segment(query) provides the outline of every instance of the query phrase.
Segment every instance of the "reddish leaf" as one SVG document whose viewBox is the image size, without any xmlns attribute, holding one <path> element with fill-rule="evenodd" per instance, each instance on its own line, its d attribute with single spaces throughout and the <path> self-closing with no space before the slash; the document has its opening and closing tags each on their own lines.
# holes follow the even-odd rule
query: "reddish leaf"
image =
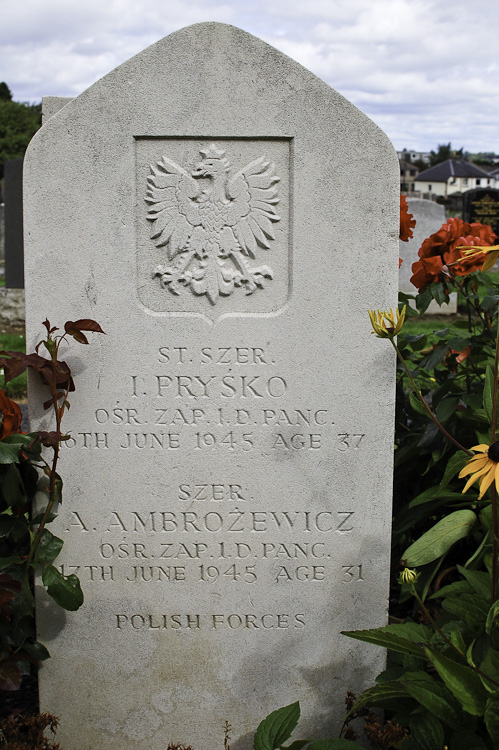
<svg viewBox="0 0 499 750">
<path fill-rule="evenodd" d="M 0 426 L 0 439 L 2 439 L 13 433 L 18 433 L 21 431 L 22 415 L 21 410 L 18 404 L 8 398 L 5 394 L 3 390 L 0 390 L 0 411 L 2 415 L 2 418 Z"/>
<path fill-rule="evenodd" d="M 2 574 L 0 577 L 0 613 L 10 621 L 9 611 L 10 609 L 9 605 L 15 598 L 21 589 L 21 584 L 10 576 L 9 574 Z"/>
<path fill-rule="evenodd" d="M 17 664 L 10 659 L 0 661 L 0 690 L 14 691 L 20 688 L 22 680 L 22 674 Z"/>
<path fill-rule="evenodd" d="M 61 432 L 53 431 L 48 432 L 46 431 L 40 431 L 38 434 L 39 439 L 42 444 L 47 447 L 51 447 L 57 445 L 61 441 L 66 439 L 70 436 L 64 436 Z"/>
<path fill-rule="evenodd" d="M 24 353 L 11 351 L 5 351 L 1 350 L 0 355 L 6 355 L 0 358 L 0 367 L 4 369 L 5 384 L 22 373 L 26 369 L 27 363 L 27 358 Z"/>
<path fill-rule="evenodd" d="M 54 331 L 58 330 L 58 328 L 54 326 L 55 327 L 51 327 L 51 325 L 47 318 L 43 323 L 43 324 L 46 328 L 49 335 L 53 333 Z"/>
<path fill-rule="evenodd" d="M 105 333 L 96 321 L 89 319 L 80 319 L 76 321 L 67 321 L 64 326 L 65 332 L 73 337 L 74 339 L 83 344 L 89 344 L 88 340 L 82 331 L 88 331 L 100 333 Z"/>
<path fill-rule="evenodd" d="M 72 329 L 67 330 L 67 333 L 71 335 L 74 339 L 80 343 L 84 344 L 88 344 L 89 343 L 87 338 L 84 333 L 80 331 L 77 329 L 72 328 Z"/>
</svg>

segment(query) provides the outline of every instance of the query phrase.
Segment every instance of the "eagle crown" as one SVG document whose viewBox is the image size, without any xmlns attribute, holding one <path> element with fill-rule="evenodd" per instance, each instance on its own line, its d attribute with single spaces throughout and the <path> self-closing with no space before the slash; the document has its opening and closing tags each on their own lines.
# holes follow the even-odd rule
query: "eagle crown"
<svg viewBox="0 0 499 750">
<path fill-rule="evenodd" d="M 192 177 L 196 179 L 204 177 L 211 177 L 215 178 L 221 175 L 226 175 L 230 168 L 230 163 L 225 157 L 225 151 L 217 148 L 213 144 L 209 148 L 200 150 L 200 152 L 204 158 L 199 162 L 191 173 Z"/>
</svg>

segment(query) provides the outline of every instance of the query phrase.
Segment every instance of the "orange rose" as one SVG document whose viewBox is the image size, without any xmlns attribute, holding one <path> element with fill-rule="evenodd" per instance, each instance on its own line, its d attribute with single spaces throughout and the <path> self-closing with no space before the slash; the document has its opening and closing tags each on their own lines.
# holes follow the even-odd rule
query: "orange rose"
<svg viewBox="0 0 499 750">
<path fill-rule="evenodd" d="M 453 276 L 464 276 L 481 269 L 486 258 L 486 253 L 468 257 L 458 249 L 462 246 L 492 246 L 496 237 L 490 226 L 477 223 L 467 223 L 456 217 L 448 220 L 442 227 L 423 242 L 418 254 L 420 259 L 413 264 L 412 268 L 413 274 L 411 281 L 420 293 L 431 283 L 441 281 Z"/>
</svg>

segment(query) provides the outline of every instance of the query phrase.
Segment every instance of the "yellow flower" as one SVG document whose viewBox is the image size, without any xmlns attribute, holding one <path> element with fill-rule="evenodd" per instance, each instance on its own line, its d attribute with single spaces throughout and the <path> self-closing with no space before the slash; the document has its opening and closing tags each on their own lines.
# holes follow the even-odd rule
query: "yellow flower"
<svg viewBox="0 0 499 750">
<path fill-rule="evenodd" d="M 499 245 L 489 246 L 477 246 L 460 246 L 456 248 L 463 251 L 463 255 L 470 259 L 474 256 L 478 256 L 484 254 L 488 255 L 481 269 L 482 273 L 491 269 L 495 264 L 499 256 Z"/>
<path fill-rule="evenodd" d="M 399 578 L 399 583 L 404 584 L 410 584 L 415 582 L 420 575 L 414 570 L 408 568 L 404 568 L 404 570 L 400 573 Z"/>
<path fill-rule="evenodd" d="M 496 488 L 499 493 L 499 440 L 490 446 L 483 444 L 476 445 L 470 450 L 480 451 L 469 460 L 459 474 L 459 479 L 471 474 L 462 492 L 465 493 L 474 482 L 478 479 L 480 488 L 479 499 L 481 499 L 494 480 Z"/>
<path fill-rule="evenodd" d="M 406 310 L 406 304 L 400 312 L 397 308 L 395 314 L 391 308 L 389 312 L 377 310 L 368 311 L 373 329 L 372 333 L 374 333 L 381 338 L 392 338 L 399 333 L 404 323 Z"/>
</svg>

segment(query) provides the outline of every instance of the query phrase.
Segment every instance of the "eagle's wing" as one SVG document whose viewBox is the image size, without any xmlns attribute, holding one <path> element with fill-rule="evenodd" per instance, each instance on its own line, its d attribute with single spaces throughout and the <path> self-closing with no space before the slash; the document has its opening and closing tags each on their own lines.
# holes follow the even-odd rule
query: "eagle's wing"
<svg viewBox="0 0 499 750">
<path fill-rule="evenodd" d="M 280 179 L 274 175 L 275 165 L 261 157 L 248 164 L 231 178 L 227 185 L 227 194 L 231 201 L 227 209 L 227 225 L 231 226 L 243 254 L 254 257 L 258 245 L 268 250 L 270 246 L 269 240 L 275 239 L 273 224 L 280 220 L 275 208 L 279 201 L 276 184 Z"/>
<path fill-rule="evenodd" d="M 201 223 L 198 204 L 193 200 L 199 195 L 200 189 L 197 182 L 180 166 L 165 156 L 155 166 L 151 165 L 151 173 L 148 178 L 147 183 L 146 203 L 149 205 L 147 218 L 151 223 L 151 236 L 157 247 L 162 247 L 168 244 L 168 257 L 171 259 L 184 250 L 195 227 Z"/>
</svg>

